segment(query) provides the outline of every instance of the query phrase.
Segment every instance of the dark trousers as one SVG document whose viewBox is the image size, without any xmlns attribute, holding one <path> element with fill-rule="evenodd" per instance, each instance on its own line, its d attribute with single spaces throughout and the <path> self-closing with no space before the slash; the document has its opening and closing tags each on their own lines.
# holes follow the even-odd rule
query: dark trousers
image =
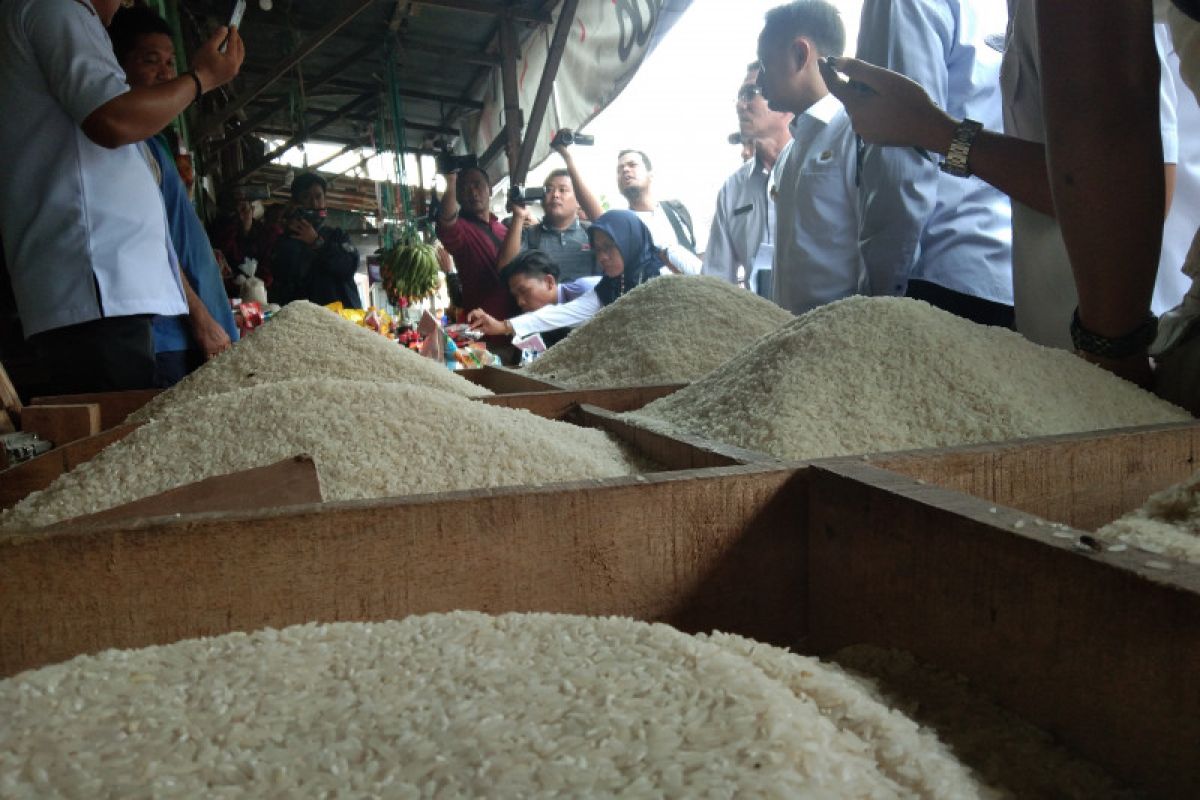
<svg viewBox="0 0 1200 800">
<path fill-rule="evenodd" d="M 955 315 L 983 325 L 996 326 L 1011 329 L 1015 329 L 1015 316 L 1013 306 L 987 300 L 951 290 L 931 282 L 917 279 L 909 281 L 906 297 L 922 300 L 936 307 Z"/>
<path fill-rule="evenodd" d="M 71 394 L 153 388 L 155 383 L 155 354 L 151 315 L 137 315 L 105 318 L 35 334 L 29 340 L 38 356 L 49 368 L 51 376 L 50 392 L 54 394 Z"/>
</svg>

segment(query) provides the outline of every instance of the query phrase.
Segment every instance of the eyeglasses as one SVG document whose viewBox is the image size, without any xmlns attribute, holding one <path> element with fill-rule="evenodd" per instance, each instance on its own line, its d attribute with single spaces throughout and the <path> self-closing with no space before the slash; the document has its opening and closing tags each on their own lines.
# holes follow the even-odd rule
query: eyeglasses
<svg viewBox="0 0 1200 800">
<path fill-rule="evenodd" d="M 754 98 L 762 95 L 762 88 L 755 84 L 749 84 L 742 87 L 737 94 L 737 101 L 747 103 L 753 102 Z"/>
</svg>

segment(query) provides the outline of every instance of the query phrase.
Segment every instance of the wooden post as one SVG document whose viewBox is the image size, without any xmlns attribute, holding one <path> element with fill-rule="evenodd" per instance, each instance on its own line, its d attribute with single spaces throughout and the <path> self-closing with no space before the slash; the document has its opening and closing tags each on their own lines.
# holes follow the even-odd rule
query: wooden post
<svg viewBox="0 0 1200 800">
<path fill-rule="evenodd" d="M 518 39 L 512 19 L 506 17 L 500 20 L 500 41 L 502 61 L 501 72 L 504 100 L 506 154 L 508 158 L 510 175 L 518 162 L 521 148 L 521 135 L 523 127 L 523 115 L 520 105 L 516 63 L 518 54 Z"/>
</svg>

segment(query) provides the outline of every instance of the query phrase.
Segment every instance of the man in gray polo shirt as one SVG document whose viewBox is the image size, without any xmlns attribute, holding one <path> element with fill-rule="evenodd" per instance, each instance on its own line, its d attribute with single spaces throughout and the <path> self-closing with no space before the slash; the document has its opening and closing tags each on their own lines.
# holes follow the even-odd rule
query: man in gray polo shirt
<svg viewBox="0 0 1200 800">
<path fill-rule="evenodd" d="M 567 147 L 554 147 L 566 163 L 566 168 L 551 171 L 543 183 L 546 195 L 542 203 L 544 214 L 541 223 L 526 225 L 531 218 L 531 210 L 525 205 L 514 204 L 511 226 L 497 260 L 497 268 L 503 268 L 522 251 L 532 249 L 539 250 L 549 255 L 558 266 L 560 280 L 566 282 L 595 274 L 595 268 L 586 228 L 578 219 L 581 206 L 589 219 L 594 219 L 603 213 L 603 209 L 581 178 Z"/>
</svg>

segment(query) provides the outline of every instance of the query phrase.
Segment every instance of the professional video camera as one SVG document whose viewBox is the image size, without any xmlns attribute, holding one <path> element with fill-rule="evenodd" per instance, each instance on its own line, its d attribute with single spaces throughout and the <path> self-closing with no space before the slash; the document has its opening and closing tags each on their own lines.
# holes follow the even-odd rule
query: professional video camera
<svg viewBox="0 0 1200 800">
<path fill-rule="evenodd" d="M 436 158 L 436 169 L 439 174 L 447 175 L 453 173 L 469 168 L 478 166 L 478 162 L 477 158 L 474 154 L 456 155 L 449 152 L 442 152 Z"/>
<path fill-rule="evenodd" d="M 594 145 L 595 140 L 594 136 L 577 133 L 567 129 L 562 129 L 557 132 L 552 143 L 552 147 L 567 147 L 573 145 L 589 146 Z"/>
<path fill-rule="evenodd" d="M 525 205 L 529 203 L 540 202 L 544 200 L 546 193 L 544 187 L 525 187 L 521 185 L 515 185 L 510 187 L 508 195 L 509 202 L 514 204 Z"/>
</svg>

